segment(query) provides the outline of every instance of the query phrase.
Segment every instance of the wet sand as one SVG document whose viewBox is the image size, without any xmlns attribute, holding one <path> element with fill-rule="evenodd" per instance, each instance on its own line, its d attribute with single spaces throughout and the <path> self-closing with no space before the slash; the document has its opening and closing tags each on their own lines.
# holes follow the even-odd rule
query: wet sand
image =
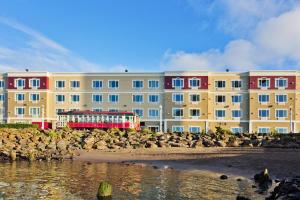
<svg viewBox="0 0 300 200">
<path fill-rule="evenodd" d="M 267 148 L 244 148 L 201 148 L 197 149 L 177 148 L 140 149 L 136 149 L 130 150 L 126 149 L 114 150 L 93 150 L 88 152 L 84 151 L 79 151 L 79 156 L 74 159 L 76 160 L 94 162 L 118 162 L 143 163 L 150 165 L 161 167 L 168 166 L 181 170 L 207 170 L 217 173 L 238 176 L 243 176 L 249 178 L 253 177 L 254 174 L 268 167 L 270 173 L 273 178 L 280 178 L 300 175 L 300 149 L 289 149 Z"/>
</svg>

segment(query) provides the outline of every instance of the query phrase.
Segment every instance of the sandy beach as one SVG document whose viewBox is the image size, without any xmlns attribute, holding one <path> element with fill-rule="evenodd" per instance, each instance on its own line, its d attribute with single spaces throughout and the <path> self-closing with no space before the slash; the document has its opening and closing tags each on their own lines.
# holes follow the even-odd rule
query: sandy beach
<svg viewBox="0 0 300 200">
<path fill-rule="evenodd" d="M 79 151 L 79 156 L 74 159 L 77 160 L 91 162 L 126 162 L 139 164 L 144 163 L 153 166 L 161 167 L 168 166 L 181 170 L 207 170 L 219 173 L 250 178 L 256 173 L 268 167 L 270 173 L 273 178 L 280 178 L 298 175 L 300 175 L 300 149 L 289 149 L 267 148 L 200 148 L 196 149 L 178 148 L 159 148 L 157 149 L 135 149 L 129 150 L 125 149 L 115 150 L 105 150 Z"/>
</svg>

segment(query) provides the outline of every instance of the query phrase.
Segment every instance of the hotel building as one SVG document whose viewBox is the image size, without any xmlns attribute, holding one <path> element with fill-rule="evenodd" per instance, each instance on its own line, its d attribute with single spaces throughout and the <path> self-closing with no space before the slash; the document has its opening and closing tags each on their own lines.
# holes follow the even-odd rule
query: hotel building
<svg viewBox="0 0 300 200">
<path fill-rule="evenodd" d="M 62 111 L 77 110 L 112 111 L 133 111 L 141 116 L 141 125 L 158 131 L 160 122 L 160 105 L 162 109 L 163 131 L 178 131 L 201 132 L 214 131 L 216 126 L 220 126 L 233 132 L 251 132 L 268 133 L 272 132 L 285 133 L 300 131 L 300 82 L 300 73 L 296 71 L 253 71 L 240 73 L 230 72 L 184 71 L 155 72 L 139 73 L 124 72 L 120 73 L 67 73 L 61 72 L 57 73 L 43 72 L 10 72 L 1 74 L 0 81 L 0 118 L 2 123 L 39 123 L 44 119 L 47 125 L 56 123 L 57 113 Z"/>
</svg>

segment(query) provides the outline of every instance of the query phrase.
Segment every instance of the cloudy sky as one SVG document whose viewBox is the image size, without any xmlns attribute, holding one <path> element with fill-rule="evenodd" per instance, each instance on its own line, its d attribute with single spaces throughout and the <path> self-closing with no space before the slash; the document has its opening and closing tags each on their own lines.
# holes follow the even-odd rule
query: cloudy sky
<svg viewBox="0 0 300 200">
<path fill-rule="evenodd" d="M 127 68 L 131 71 L 199 70 L 224 71 L 227 67 L 232 71 L 241 71 L 265 69 L 300 69 L 300 0 L 294 0 L 147 0 L 88 0 L 0 0 L 0 68 L 2 72 L 28 69 L 43 71 L 99 71 L 122 71 Z"/>
</svg>

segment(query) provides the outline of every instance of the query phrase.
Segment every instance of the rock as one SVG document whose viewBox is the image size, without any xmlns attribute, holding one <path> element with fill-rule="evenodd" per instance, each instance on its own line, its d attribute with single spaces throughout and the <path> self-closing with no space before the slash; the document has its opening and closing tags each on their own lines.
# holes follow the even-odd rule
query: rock
<svg viewBox="0 0 300 200">
<path fill-rule="evenodd" d="M 228 176 L 226 175 L 221 175 L 220 178 L 222 180 L 228 179 Z"/>
<path fill-rule="evenodd" d="M 107 147 L 107 143 L 105 141 L 101 140 L 99 141 L 94 144 L 95 148 L 101 150 L 109 148 Z"/>
<path fill-rule="evenodd" d="M 37 149 L 41 151 L 45 151 L 46 147 L 46 145 L 44 143 L 40 142 L 37 144 Z"/>
<path fill-rule="evenodd" d="M 220 140 L 216 142 L 217 146 L 222 147 L 226 147 L 226 143 Z"/>
<path fill-rule="evenodd" d="M 47 145 L 47 149 L 54 150 L 56 150 L 56 143 L 55 142 L 51 142 L 51 143 Z"/>
<path fill-rule="evenodd" d="M 300 177 L 296 177 L 298 176 L 295 177 L 291 179 L 284 179 L 281 181 L 279 183 L 274 189 L 269 197 L 266 198 L 266 200 L 281 199 L 293 200 L 297 200 L 300 199 Z"/>
<path fill-rule="evenodd" d="M 11 186 L 10 185 L 9 183 L 4 182 L 0 182 L 0 188 L 7 187 Z"/>
<path fill-rule="evenodd" d="M 203 138 L 202 143 L 205 147 L 213 147 L 215 145 L 213 141 L 209 139 L 205 138 Z"/>
<path fill-rule="evenodd" d="M 97 197 L 99 200 L 104 198 L 106 197 L 110 197 L 112 194 L 112 185 L 109 183 L 105 181 L 104 181 L 100 183 L 97 194 Z"/>
<path fill-rule="evenodd" d="M 62 151 L 66 150 L 67 146 L 64 140 L 60 140 L 56 145 L 58 150 Z"/>
<path fill-rule="evenodd" d="M 88 150 L 92 149 L 93 146 L 95 142 L 95 138 L 92 136 L 87 137 L 84 141 L 83 148 Z"/>
<path fill-rule="evenodd" d="M 272 179 L 270 177 L 267 169 L 265 169 L 265 170 L 255 175 L 254 178 L 255 182 L 259 184 L 259 188 L 263 190 L 267 190 L 272 184 Z"/>
<path fill-rule="evenodd" d="M 250 200 L 252 199 L 242 196 L 238 196 L 237 195 L 236 200 Z"/>
<path fill-rule="evenodd" d="M 10 157 L 11 161 L 15 161 L 17 158 L 16 151 L 13 151 L 13 149 L 10 153 Z"/>
</svg>

